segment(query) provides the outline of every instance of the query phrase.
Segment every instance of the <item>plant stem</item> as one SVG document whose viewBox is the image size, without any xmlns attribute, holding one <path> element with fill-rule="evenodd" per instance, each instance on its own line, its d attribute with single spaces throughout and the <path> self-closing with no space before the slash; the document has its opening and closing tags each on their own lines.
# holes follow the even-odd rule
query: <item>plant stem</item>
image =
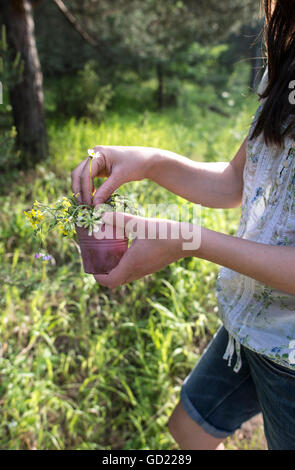
<svg viewBox="0 0 295 470">
<path fill-rule="evenodd" d="M 42 276 L 41 280 L 44 281 L 45 281 L 47 276 L 46 275 L 46 266 L 44 261 L 43 260 L 42 267 Z"/>
<path fill-rule="evenodd" d="M 93 196 L 92 185 L 91 170 L 92 162 L 92 158 L 90 157 L 89 173 L 89 177 L 90 189 L 91 202 L 91 206 L 93 206 Z"/>
</svg>

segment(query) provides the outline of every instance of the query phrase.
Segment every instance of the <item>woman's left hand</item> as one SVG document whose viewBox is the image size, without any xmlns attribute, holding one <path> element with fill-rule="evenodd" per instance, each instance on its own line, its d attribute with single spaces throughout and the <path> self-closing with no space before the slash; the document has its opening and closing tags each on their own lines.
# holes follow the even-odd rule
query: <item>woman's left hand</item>
<svg viewBox="0 0 295 470">
<path fill-rule="evenodd" d="M 138 279 L 155 272 L 176 261 L 181 258 L 191 255 L 189 250 L 183 250 L 183 229 L 192 230 L 195 226 L 163 219 L 144 218 L 123 213 L 118 213 L 106 212 L 103 216 L 104 223 L 108 226 L 115 226 L 125 230 L 126 236 L 132 235 L 133 241 L 125 254 L 124 254 L 119 263 L 109 274 L 103 275 L 94 275 L 97 282 L 111 289 Z"/>
</svg>

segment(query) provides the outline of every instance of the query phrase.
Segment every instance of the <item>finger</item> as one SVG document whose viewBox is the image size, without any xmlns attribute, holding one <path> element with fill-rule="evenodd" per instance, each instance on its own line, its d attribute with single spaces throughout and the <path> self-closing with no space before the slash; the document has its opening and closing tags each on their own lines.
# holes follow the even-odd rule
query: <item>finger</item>
<svg viewBox="0 0 295 470">
<path fill-rule="evenodd" d="M 80 183 L 80 176 L 83 169 L 88 159 L 84 159 L 72 172 L 72 190 L 74 194 L 78 194 L 77 198 L 80 203 L 82 202 L 81 192 Z"/>
<path fill-rule="evenodd" d="M 98 176 L 105 166 L 105 162 L 103 156 L 98 158 L 92 159 L 92 162 L 89 157 L 80 174 L 80 186 L 82 201 L 90 206 L 91 203 L 91 196 L 93 192 L 93 181 L 94 177 Z M 91 172 L 90 169 L 90 160 L 91 162 Z"/>
<path fill-rule="evenodd" d="M 94 205 L 96 205 L 104 203 L 122 184 L 121 178 L 118 177 L 118 172 L 114 171 L 109 177 L 106 181 L 104 181 L 100 187 L 97 190 L 94 196 Z"/>
<path fill-rule="evenodd" d="M 119 263 L 109 274 L 105 275 L 104 274 L 98 275 L 93 275 L 97 282 L 111 289 L 113 289 L 118 286 L 126 283 L 131 276 L 131 270 L 130 268 L 128 250 L 121 259 Z"/>
<path fill-rule="evenodd" d="M 92 149 L 96 152 L 95 153 L 100 153 L 102 160 L 103 158 L 104 166 L 103 164 L 101 168 L 100 167 L 99 174 L 95 176 L 98 176 L 104 178 L 109 176 L 109 166 L 111 166 L 110 162 L 108 147 L 101 146 L 97 146 Z"/>
<path fill-rule="evenodd" d="M 94 275 L 96 282 L 103 286 L 108 287 L 110 289 L 112 289 L 111 284 L 110 275 L 106 275 L 100 274 L 102 275 Z"/>
<path fill-rule="evenodd" d="M 127 282 L 127 278 L 121 277 L 122 278 L 116 277 L 112 273 L 106 275 L 100 274 L 102 275 L 94 275 L 95 280 L 100 284 L 112 290 L 113 289 L 117 287 L 126 283 Z"/>
<path fill-rule="evenodd" d="M 155 228 L 152 232 L 156 232 L 156 226 L 157 222 L 146 218 L 122 212 L 105 212 L 102 216 L 103 221 L 106 225 L 110 225 L 118 227 L 124 230 L 126 236 L 128 237 L 131 235 L 135 238 L 143 239 L 147 237 L 149 228 L 150 227 L 151 229 L 154 224 Z"/>
<path fill-rule="evenodd" d="M 121 212 L 105 212 L 102 214 L 102 218 L 105 224 L 114 226 L 122 228 L 125 228 L 125 225 L 130 221 L 134 219 L 136 219 L 136 217 L 131 214 L 129 214 Z"/>
</svg>

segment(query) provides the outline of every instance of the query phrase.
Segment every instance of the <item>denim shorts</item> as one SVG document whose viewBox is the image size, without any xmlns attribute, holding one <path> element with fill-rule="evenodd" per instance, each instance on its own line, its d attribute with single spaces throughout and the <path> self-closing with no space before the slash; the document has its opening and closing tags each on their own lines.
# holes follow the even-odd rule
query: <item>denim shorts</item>
<svg viewBox="0 0 295 470">
<path fill-rule="evenodd" d="M 295 450 L 295 371 L 282 366 L 278 365 L 266 357 L 241 346 L 242 367 L 237 374 L 223 358 L 228 341 L 228 333 L 222 325 L 216 333 L 195 367 L 185 380 L 181 390 L 181 402 L 189 416 L 203 428 L 208 434 L 221 439 L 233 434 L 245 422 L 262 411 L 264 422 L 264 428 L 269 450 Z"/>
</svg>

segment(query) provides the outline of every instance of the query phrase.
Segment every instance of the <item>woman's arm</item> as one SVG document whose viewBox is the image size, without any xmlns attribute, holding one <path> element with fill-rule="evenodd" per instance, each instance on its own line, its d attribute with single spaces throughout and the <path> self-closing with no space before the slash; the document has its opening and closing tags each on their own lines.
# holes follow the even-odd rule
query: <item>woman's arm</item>
<svg viewBox="0 0 295 470">
<path fill-rule="evenodd" d="M 255 242 L 227 235 L 204 228 L 182 223 L 156 219 L 145 219 L 140 217 L 116 213 L 114 222 L 114 213 L 105 213 L 103 217 L 107 224 L 120 226 L 129 234 L 134 232 L 142 235 L 135 239 L 117 267 L 108 275 L 94 276 L 98 282 L 110 288 L 141 278 L 146 275 L 157 271 L 179 259 L 192 256 L 204 259 L 226 267 L 263 283 L 273 288 L 295 295 L 295 247 L 274 246 Z M 160 237 L 149 239 L 147 235 L 151 226 L 156 227 L 156 234 L 163 233 L 163 223 L 168 232 L 165 240 Z M 184 249 L 184 244 L 190 241 L 188 234 L 188 225 L 190 235 L 195 244 L 194 248 L 189 250 Z M 179 237 L 174 239 L 171 235 L 177 224 L 179 228 Z"/>
<path fill-rule="evenodd" d="M 231 163 L 199 163 L 169 151 L 144 147 L 96 146 L 94 150 L 101 153 L 101 157 L 92 160 L 91 173 L 92 177 L 107 177 L 106 181 L 99 187 L 94 197 L 94 204 L 105 202 L 112 193 L 124 183 L 149 178 L 170 191 L 191 201 L 207 207 L 224 208 L 238 207 L 241 203 L 243 184 L 243 171 L 246 158 L 246 140 Z M 75 194 L 80 193 L 80 202 L 91 203 L 89 172 L 89 159 L 85 159 L 72 173 L 72 187 Z"/>
<path fill-rule="evenodd" d="M 201 247 L 190 254 L 196 256 L 226 267 L 261 282 L 266 285 L 293 295 L 295 295 L 295 247 L 277 246 L 264 244 L 216 232 L 205 228 L 201 228 Z"/>
<path fill-rule="evenodd" d="M 243 172 L 246 159 L 246 138 L 233 160 L 228 163 L 214 162 L 210 163 L 204 162 L 196 162 L 180 156 L 171 152 L 166 152 L 154 158 L 148 173 L 149 178 L 174 193 L 192 202 L 200 204 L 206 207 L 219 208 L 230 208 L 239 207 L 241 203 L 243 188 Z"/>
</svg>

